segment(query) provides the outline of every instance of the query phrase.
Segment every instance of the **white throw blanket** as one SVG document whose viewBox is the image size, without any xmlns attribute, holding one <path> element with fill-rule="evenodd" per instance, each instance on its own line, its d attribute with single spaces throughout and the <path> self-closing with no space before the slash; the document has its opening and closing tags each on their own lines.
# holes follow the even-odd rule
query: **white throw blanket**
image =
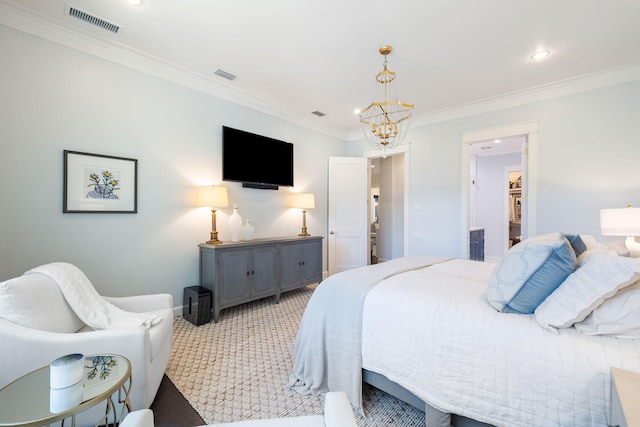
<svg viewBox="0 0 640 427">
<path fill-rule="evenodd" d="M 364 303 L 367 293 L 382 280 L 402 272 L 418 269 L 448 260 L 443 257 L 422 257 L 415 256 L 396 259 L 379 264 L 349 270 L 332 276 L 322 282 L 315 291 L 304 313 L 294 347 L 294 368 L 289 380 L 289 387 L 299 393 L 316 395 L 328 391 L 345 391 L 349 397 L 350 403 L 364 415 L 362 400 L 362 365 L 361 348 L 362 316 Z"/>
<path fill-rule="evenodd" d="M 123 310 L 110 303 L 100 296 L 84 273 L 71 263 L 56 262 L 37 267 L 24 273 L 27 274 L 42 274 L 53 280 L 59 287 L 69 305 L 80 319 L 91 328 L 98 329 L 108 329 L 145 326 L 143 327 L 149 328 L 161 321 L 161 316 L 151 313 L 136 313 Z"/>
</svg>

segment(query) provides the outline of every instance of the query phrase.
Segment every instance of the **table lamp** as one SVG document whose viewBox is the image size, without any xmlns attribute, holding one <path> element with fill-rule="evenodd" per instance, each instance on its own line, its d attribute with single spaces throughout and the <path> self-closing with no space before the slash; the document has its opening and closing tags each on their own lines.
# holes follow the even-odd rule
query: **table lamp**
<svg viewBox="0 0 640 427">
<path fill-rule="evenodd" d="M 307 209 L 311 209 L 315 208 L 314 195 L 313 193 L 297 193 L 293 195 L 293 207 L 302 209 L 303 216 L 302 219 L 302 232 L 297 236 L 311 236 L 307 231 L 306 222 L 306 213 Z"/>
<path fill-rule="evenodd" d="M 209 207 L 211 208 L 212 218 L 212 229 L 210 233 L 210 239 L 205 243 L 210 244 L 220 244 L 223 242 L 218 239 L 218 233 L 216 229 L 216 214 L 217 208 L 225 207 L 229 206 L 227 189 L 225 187 L 215 186 L 203 186 L 198 189 L 198 206 Z"/>
<path fill-rule="evenodd" d="M 635 241 L 635 236 L 640 236 L 640 208 L 635 208 L 628 206 L 627 208 L 607 209 L 601 209 L 600 214 L 601 234 L 612 236 L 626 236 L 625 245 L 629 252 L 631 257 L 635 258 L 640 257 L 640 243 Z"/>
</svg>

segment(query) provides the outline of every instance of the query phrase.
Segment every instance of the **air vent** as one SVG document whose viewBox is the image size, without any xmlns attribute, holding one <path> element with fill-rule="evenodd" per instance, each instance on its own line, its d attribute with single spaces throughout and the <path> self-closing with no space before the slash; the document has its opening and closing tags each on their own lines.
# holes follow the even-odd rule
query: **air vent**
<svg viewBox="0 0 640 427">
<path fill-rule="evenodd" d="M 232 80 L 236 78 L 236 76 L 232 74 L 219 69 L 215 71 L 214 74 L 229 80 Z"/>
<path fill-rule="evenodd" d="M 98 17 L 69 5 L 67 5 L 67 15 L 81 20 L 90 24 L 101 28 L 110 32 L 114 34 L 118 34 L 122 27 L 119 25 L 114 23 Z"/>
<path fill-rule="evenodd" d="M 322 117 L 326 115 L 326 114 L 319 111 L 313 111 L 312 114 L 317 115 L 315 116 Z"/>
</svg>

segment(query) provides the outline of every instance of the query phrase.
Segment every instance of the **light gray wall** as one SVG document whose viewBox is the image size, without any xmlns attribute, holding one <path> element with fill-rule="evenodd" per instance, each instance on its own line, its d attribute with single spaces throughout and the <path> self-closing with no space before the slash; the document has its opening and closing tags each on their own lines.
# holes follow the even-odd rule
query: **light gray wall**
<svg viewBox="0 0 640 427">
<path fill-rule="evenodd" d="M 195 208 L 195 189 L 201 185 L 219 184 L 221 179 L 221 126 L 227 125 L 294 143 L 296 188 L 282 188 L 278 191 L 243 189 L 240 184 L 223 182 L 229 191 L 230 202 L 238 204 L 240 214 L 255 224 L 255 238 L 296 235 L 300 230 L 302 219 L 300 210 L 289 208 L 290 194 L 295 191 L 313 192 L 316 196 L 316 209 L 308 211 L 307 224 L 311 234 L 326 235 L 327 157 L 346 155 L 345 142 L 127 68 L 5 27 L 0 25 L 0 91 L 2 101 L 0 105 L 0 204 L 0 280 L 8 279 L 40 264 L 56 261 L 70 262 L 83 269 L 101 294 L 113 296 L 165 292 L 173 294 L 175 306 L 182 304 L 183 287 L 198 285 L 198 244 L 209 238 L 212 217 L 208 208 Z M 63 154 L 64 149 L 138 159 L 138 214 L 62 214 Z M 219 211 L 218 228 L 222 240 L 230 238 L 226 220 L 233 210 L 230 206 Z"/>
<path fill-rule="evenodd" d="M 616 239 L 601 236 L 599 226 L 599 209 L 631 205 L 640 206 L 640 181 L 638 170 L 640 155 L 640 80 L 559 97 L 478 115 L 421 126 L 411 129 L 407 140 L 411 145 L 409 189 L 409 254 L 466 257 L 461 251 L 461 135 L 466 132 L 538 120 L 538 151 L 536 228 L 538 234 L 556 231 L 591 234 L 603 242 Z M 349 152 L 352 156 L 367 149 L 363 140 L 349 142 Z M 421 210 L 412 209 L 418 203 L 422 206 Z"/>
<path fill-rule="evenodd" d="M 183 287 L 198 284 L 198 243 L 207 240 L 211 217 L 207 209 L 193 207 L 195 187 L 220 182 L 220 137 L 223 124 L 296 143 L 296 190 L 316 193 L 316 208 L 307 214 L 310 233 L 325 236 L 327 157 L 357 155 L 366 148 L 361 140 L 346 144 L 336 139 L 55 44 L 0 26 L 0 95 L 0 182 L 0 280 L 13 277 L 36 265 L 53 261 L 67 261 L 81 266 L 102 294 L 115 296 L 169 291 L 181 305 Z M 410 131 L 409 191 L 409 255 L 426 254 L 467 257 L 460 253 L 461 205 L 461 133 L 534 120 L 539 122 L 538 197 L 536 225 L 538 233 L 556 231 L 588 233 L 599 237 L 598 209 L 640 204 L 640 181 L 637 174 L 640 155 L 640 80 L 478 115 L 417 127 Z M 134 158 L 139 160 L 139 214 L 62 214 L 62 151 L 66 149 Z M 301 224 L 300 212 L 287 207 L 291 188 L 276 192 L 243 189 L 237 184 L 225 183 L 242 216 L 255 223 L 256 237 L 297 235 Z M 226 223 L 231 207 L 220 211 L 219 229 L 223 240 L 229 237 Z"/>
</svg>

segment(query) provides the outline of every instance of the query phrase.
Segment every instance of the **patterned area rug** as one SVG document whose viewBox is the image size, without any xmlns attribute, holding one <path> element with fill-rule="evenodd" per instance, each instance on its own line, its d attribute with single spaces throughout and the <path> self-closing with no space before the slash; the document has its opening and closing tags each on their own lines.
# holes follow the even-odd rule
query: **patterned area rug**
<svg viewBox="0 0 640 427">
<path fill-rule="evenodd" d="M 313 285 L 282 294 L 278 305 L 273 303 L 273 297 L 223 310 L 218 322 L 196 326 L 180 317 L 174 320 L 174 343 L 172 355 L 166 374 L 194 408 L 207 423 L 228 422 L 241 420 L 319 414 L 323 413 L 323 397 L 303 396 L 287 389 L 288 378 L 293 364 L 293 348 L 300 321 L 307 303 L 315 288 Z M 356 417 L 359 426 L 425 426 L 425 417 L 423 412 L 375 388 L 365 385 L 364 404 L 369 414 L 368 418 Z"/>
</svg>

